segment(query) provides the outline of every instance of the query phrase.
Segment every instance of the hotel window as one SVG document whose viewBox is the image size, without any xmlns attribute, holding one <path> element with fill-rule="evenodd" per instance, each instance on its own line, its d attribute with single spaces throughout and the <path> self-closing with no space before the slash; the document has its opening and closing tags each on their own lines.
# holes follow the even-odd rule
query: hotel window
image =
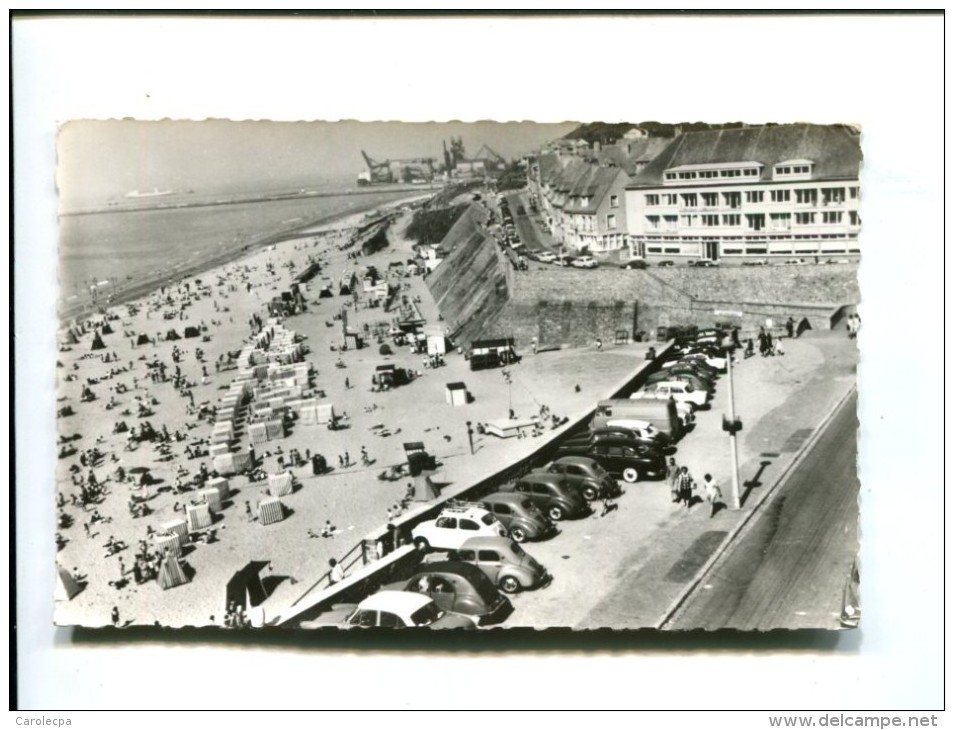
<svg viewBox="0 0 954 730">
<path fill-rule="evenodd" d="M 786 190 L 770 190 L 770 198 L 773 203 L 788 202 L 790 201 L 790 190 L 784 189 Z"/>
<path fill-rule="evenodd" d="M 683 204 L 684 207 L 697 207 L 697 195 L 694 193 L 686 193 L 682 194 Z"/>
<path fill-rule="evenodd" d="M 823 204 L 825 205 L 840 204 L 845 202 L 845 189 L 840 187 L 836 188 L 822 188 L 822 196 Z"/>
<path fill-rule="evenodd" d="M 764 191 L 746 191 L 746 203 L 762 203 L 764 196 Z"/>
<path fill-rule="evenodd" d="M 678 204 L 678 198 L 677 194 L 662 194 L 662 201 L 663 205 L 672 206 Z"/>
<path fill-rule="evenodd" d="M 646 206 L 651 207 L 658 206 L 660 198 L 658 194 L 648 194 L 645 196 Z"/>
<path fill-rule="evenodd" d="M 616 214 L 611 214 L 607 216 L 606 221 L 606 225 L 608 229 L 616 229 Z"/>
<path fill-rule="evenodd" d="M 856 226 L 860 225 L 860 217 L 857 211 L 849 211 L 849 221 L 852 226 Z"/>
<path fill-rule="evenodd" d="M 774 230 L 789 230 L 791 223 L 791 216 L 787 213 L 774 214 L 774 213 L 770 215 L 771 227 Z"/>
<path fill-rule="evenodd" d="M 671 181 L 673 181 L 677 179 L 677 177 L 676 173 L 672 172 L 666 172 L 665 175 L 665 179 Z"/>
<path fill-rule="evenodd" d="M 710 214 L 711 215 L 702 215 L 701 218 L 702 225 L 708 227 L 719 226 L 719 216 Z"/>
<path fill-rule="evenodd" d="M 746 221 L 749 229 L 756 231 L 759 231 L 763 229 L 765 225 L 765 214 L 746 214 Z"/>
<path fill-rule="evenodd" d="M 678 224 L 678 216 L 663 216 L 664 227 L 666 230 L 673 231 L 677 230 Z"/>
<path fill-rule="evenodd" d="M 741 223 L 741 218 L 740 214 L 726 214 L 722 216 L 722 224 L 725 226 L 739 226 Z"/>
<path fill-rule="evenodd" d="M 646 219 L 647 228 L 651 230 L 655 230 L 659 228 L 659 216 L 647 216 Z"/>
<path fill-rule="evenodd" d="M 723 193 L 724 205 L 732 209 L 737 209 L 741 207 L 741 193 L 737 192 L 729 192 Z"/>
<path fill-rule="evenodd" d="M 801 189 L 796 191 L 796 203 L 800 205 L 817 205 L 817 189 Z"/>
<path fill-rule="evenodd" d="M 695 226 L 697 224 L 698 216 L 696 215 L 682 215 L 681 218 L 681 225 L 686 228 Z"/>
<path fill-rule="evenodd" d="M 647 247 L 647 253 L 657 253 L 655 254 L 661 253 L 661 247 L 656 246 L 658 247 Z"/>
<path fill-rule="evenodd" d="M 843 215 L 841 211 L 826 211 L 822 213 L 822 222 L 825 224 L 836 224 L 841 223 Z"/>
<path fill-rule="evenodd" d="M 849 188 L 849 197 L 852 199 L 858 199 L 860 190 L 860 188 L 856 186 Z"/>
<path fill-rule="evenodd" d="M 619 197 L 616 195 L 611 195 L 610 198 L 610 207 L 613 208 L 618 208 L 619 206 Z"/>
<path fill-rule="evenodd" d="M 795 214 L 795 223 L 798 225 L 811 225 L 815 223 L 815 212 L 801 212 Z"/>
<path fill-rule="evenodd" d="M 707 207 L 714 207 L 718 205 L 718 193 L 702 193 L 701 196 L 703 201 L 703 205 Z"/>
</svg>

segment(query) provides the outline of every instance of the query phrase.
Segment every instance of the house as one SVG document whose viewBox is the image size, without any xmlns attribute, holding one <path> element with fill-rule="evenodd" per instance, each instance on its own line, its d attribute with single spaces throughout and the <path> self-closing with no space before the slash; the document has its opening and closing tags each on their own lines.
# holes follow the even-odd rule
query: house
<svg viewBox="0 0 954 730">
<path fill-rule="evenodd" d="M 564 243 L 568 249 L 579 251 L 585 248 L 591 253 L 601 253 L 620 249 L 626 245 L 624 198 L 626 186 L 631 179 L 620 167 L 603 167 L 591 165 L 577 179 L 563 207 L 563 221 Z"/>
<path fill-rule="evenodd" d="M 751 258 L 791 257 L 800 258 L 859 254 L 860 165 L 862 157 L 857 130 L 843 125 L 788 124 L 684 133 L 680 135 L 631 179 L 625 190 L 626 228 L 632 255 L 653 259 L 704 259 L 741 262 Z"/>
</svg>

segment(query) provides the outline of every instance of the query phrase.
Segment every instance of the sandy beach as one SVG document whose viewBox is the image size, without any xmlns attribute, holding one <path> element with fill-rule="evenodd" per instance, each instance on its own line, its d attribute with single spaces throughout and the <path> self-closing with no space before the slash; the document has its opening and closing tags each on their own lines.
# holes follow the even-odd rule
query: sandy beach
<svg viewBox="0 0 954 730">
<path fill-rule="evenodd" d="M 58 624 L 109 625 L 116 606 L 120 625 L 222 625 L 225 608 L 225 584 L 250 561 L 269 561 L 261 576 L 269 596 L 262 606 L 265 621 L 281 613 L 327 572 L 330 557 L 342 558 L 369 533 L 382 528 L 405 494 L 406 482 L 379 480 L 378 473 L 406 461 L 404 441 L 423 441 L 443 465 L 442 481 L 460 483 L 478 473 L 489 473 L 533 446 L 531 440 L 476 438 L 474 457 L 469 454 L 465 420 L 481 421 L 504 417 L 509 403 L 518 414 L 534 414 L 559 391 L 561 408 L 584 411 L 596 397 L 592 389 L 574 390 L 598 360 L 607 385 L 629 372 L 642 353 L 629 350 L 553 352 L 516 367 L 509 394 L 498 370 L 471 372 L 464 357 L 451 351 L 442 369 L 428 369 L 410 349 L 393 347 L 393 355 L 381 356 L 375 332 L 387 332 L 399 313 L 369 306 L 366 294 L 318 299 L 319 277 L 339 278 L 373 264 L 433 324 L 440 316 L 421 276 L 404 273 L 403 263 L 413 256 L 412 243 L 401 236 L 411 216 L 406 212 L 390 227 L 388 248 L 356 259 L 348 246 L 353 228 L 366 217 L 357 214 L 273 246 L 167 286 L 136 302 L 113 307 L 108 314 L 111 334 L 101 335 L 105 349 L 90 351 L 96 324 L 59 355 L 59 407 L 71 407 L 76 414 L 59 417 L 58 499 L 63 543 L 57 556 L 58 566 L 82 576 L 83 590 L 70 600 L 57 601 L 55 619 Z M 183 506 L 199 497 L 190 486 L 199 471 L 212 465 L 207 452 L 214 410 L 238 371 L 221 367 L 252 338 L 251 318 L 267 317 L 266 304 L 290 285 L 309 259 L 320 261 L 323 270 L 306 291 L 307 311 L 283 321 L 282 326 L 300 335 L 314 370 L 311 393 L 321 404 L 330 404 L 348 427 L 341 430 L 295 422 L 286 436 L 255 448 L 264 474 L 280 474 L 293 448 L 303 457 L 321 453 L 331 468 L 328 474 L 313 477 L 310 463 L 291 469 L 300 487 L 284 498 L 286 519 L 268 526 L 247 517 L 246 502 L 254 515 L 268 482 L 229 476 L 229 494 L 211 526 L 214 542 L 193 542 L 180 561 L 189 583 L 163 591 L 156 580 L 135 581 L 136 553 L 156 556 L 156 538 L 148 533 L 184 516 Z M 411 384 L 385 392 L 372 392 L 371 376 L 383 362 L 421 373 Z M 475 401 L 464 409 L 447 406 L 445 384 L 464 380 Z M 119 421 L 141 434 L 144 423 L 171 437 L 127 447 L 128 432 L 115 432 Z M 343 312 L 347 312 L 349 327 L 364 335 L 369 346 L 341 353 Z M 169 341 L 164 338 L 172 328 L 181 336 L 187 327 L 198 327 L 202 337 Z M 246 431 L 234 448 L 248 448 Z M 149 486 L 140 486 L 142 472 L 149 473 Z M 334 537 L 320 537 L 330 522 Z M 89 471 L 99 486 L 89 491 Z M 159 372 L 164 364 L 167 380 L 150 374 Z M 94 497 L 83 505 L 84 487 Z M 83 401 L 85 387 L 96 397 Z M 149 514 L 133 516 L 145 504 Z M 143 333 L 151 342 L 136 346 Z"/>
</svg>

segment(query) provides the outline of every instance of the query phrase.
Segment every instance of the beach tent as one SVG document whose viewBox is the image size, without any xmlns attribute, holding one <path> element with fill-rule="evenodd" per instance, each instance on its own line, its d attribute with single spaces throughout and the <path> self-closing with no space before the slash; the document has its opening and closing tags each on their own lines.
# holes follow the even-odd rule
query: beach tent
<svg viewBox="0 0 954 730">
<path fill-rule="evenodd" d="M 171 329 L 167 331 L 166 336 L 166 341 L 176 341 L 181 339 L 181 336 L 177 333 L 175 329 Z"/>
<path fill-rule="evenodd" d="M 94 336 L 90 349 L 94 351 L 97 350 L 105 349 L 105 345 L 98 331 Z"/>
<path fill-rule="evenodd" d="M 200 332 L 198 328 L 193 326 L 187 326 L 184 331 L 185 338 L 194 338 L 200 336 Z"/>
<path fill-rule="evenodd" d="M 113 334 L 114 330 L 111 327 L 107 321 L 103 325 L 101 329 L 101 334 L 105 335 L 108 334 Z"/>
<path fill-rule="evenodd" d="M 54 600 L 70 600 L 82 590 L 82 585 L 63 567 L 57 565 L 57 578 L 54 595 Z"/>
<path fill-rule="evenodd" d="M 262 603 L 268 597 L 260 576 L 260 572 L 269 565 L 269 561 L 252 561 L 235 573 L 227 583 L 225 603 L 226 611 L 233 602 L 236 608 L 248 608 Z"/>
<path fill-rule="evenodd" d="M 272 474 L 268 475 L 268 492 L 273 496 L 280 497 L 289 495 L 293 493 L 294 485 L 294 478 L 290 471 L 279 474 Z"/>
<path fill-rule="evenodd" d="M 145 333 L 141 333 L 137 339 L 137 346 L 142 345 L 150 344 L 151 340 L 149 338 Z"/>
<path fill-rule="evenodd" d="M 178 560 L 170 555 L 163 559 L 160 565 L 157 581 L 162 588 L 164 590 L 188 583 L 188 579 Z"/>
</svg>

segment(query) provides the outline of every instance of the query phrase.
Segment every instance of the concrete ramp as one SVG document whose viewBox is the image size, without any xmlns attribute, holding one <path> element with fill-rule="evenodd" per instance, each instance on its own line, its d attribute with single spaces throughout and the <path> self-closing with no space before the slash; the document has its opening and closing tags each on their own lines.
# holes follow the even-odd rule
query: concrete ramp
<svg viewBox="0 0 954 730">
<path fill-rule="evenodd" d="M 479 227 L 477 212 L 472 205 L 460 218 L 442 241 L 441 247 L 449 253 L 428 277 L 427 284 L 454 340 L 460 345 L 466 346 L 487 333 L 509 300 L 510 292 L 507 280 L 507 262 L 498 250 L 493 238 Z"/>
</svg>

